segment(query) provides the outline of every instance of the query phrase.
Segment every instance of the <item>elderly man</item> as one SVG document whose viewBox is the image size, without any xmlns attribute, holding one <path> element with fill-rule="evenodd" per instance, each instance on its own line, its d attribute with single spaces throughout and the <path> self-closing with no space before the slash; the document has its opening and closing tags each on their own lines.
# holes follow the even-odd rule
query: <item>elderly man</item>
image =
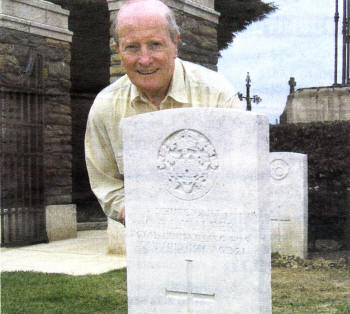
<svg viewBox="0 0 350 314">
<path fill-rule="evenodd" d="M 121 118 L 157 110 L 187 107 L 226 107 L 244 110 L 237 97 L 230 85 L 216 73 L 198 65 L 183 61 L 177 58 L 177 47 L 180 37 L 179 31 L 173 14 L 169 8 L 159 0 L 133 0 L 126 3 L 117 14 L 114 24 L 114 31 L 115 47 L 120 57 L 127 74 L 106 88 L 98 94 L 90 111 L 88 121 L 85 140 L 86 158 L 91 187 L 106 214 L 111 218 L 124 223 L 123 167 L 122 152 L 122 142 L 120 126 Z"/>
</svg>

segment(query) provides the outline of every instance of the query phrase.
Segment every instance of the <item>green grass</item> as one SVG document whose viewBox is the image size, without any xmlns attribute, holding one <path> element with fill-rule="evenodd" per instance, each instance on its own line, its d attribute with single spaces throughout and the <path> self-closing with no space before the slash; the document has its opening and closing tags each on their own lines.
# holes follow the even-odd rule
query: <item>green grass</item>
<svg viewBox="0 0 350 314">
<path fill-rule="evenodd" d="M 101 275 L 81 276 L 76 277 L 67 275 L 26 272 L 11 272 L 2 274 L 1 283 L 2 287 L 1 304 L 2 305 L 1 314 L 9 313 L 13 314 L 24 313 L 32 314 L 49 313 L 92 313 L 127 313 L 126 296 L 126 274 L 125 269 L 110 272 Z"/>
<path fill-rule="evenodd" d="M 300 314 L 307 313 L 329 313 L 350 314 L 350 274 L 349 270 L 343 269 L 342 270 L 336 269 L 329 270 L 325 269 L 319 270 L 291 269 L 281 268 L 273 268 L 272 273 L 272 291 L 273 313 L 296 313 Z"/>
<path fill-rule="evenodd" d="M 2 274 L 2 292 L 1 301 L 3 314 L 9 313 L 13 314 L 22 313 L 34 314 L 47 313 L 127 313 L 126 294 L 126 270 L 118 270 L 100 275 L 75 277 L 66 275 L 36 273 L 28 272 L 11 272 Z M 273 313 L 329 313 L 350 314 L 350 271 L 345 269 L 320 270 L 290 269 L 274 267 L 272 273 Z"/>
</svg>

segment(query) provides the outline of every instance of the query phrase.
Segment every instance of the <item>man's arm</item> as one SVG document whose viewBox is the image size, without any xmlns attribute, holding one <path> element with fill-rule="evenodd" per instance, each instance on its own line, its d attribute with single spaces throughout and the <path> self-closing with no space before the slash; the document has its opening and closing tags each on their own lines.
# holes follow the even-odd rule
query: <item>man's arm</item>
<svg viewBox="0 0 350 314">
<path fill-rule="evenodd" d="M 117 220 L 118 221 L 124 225 L 125 225 L 125 206 L 124 205 L 120 211 L 119 213 L 118 211 Z"/>
<path fill-rule="evenodd" d="M 91 188 L 99 202 L 106 215 L 112 219 L 118 220 L 118 218 L 122 218 L 119 213 L 124 213 L 124 184 L 123 177 L 119 172 L 109 134 L 113 131 L 109 130 L 102 112 L 96 112 L 93 106 L 89 114 L 89 115 L 85 137 L 85 154 L 86 162 Z M 107 115 L 112 113 L 106 113 Z"/>
</svg>

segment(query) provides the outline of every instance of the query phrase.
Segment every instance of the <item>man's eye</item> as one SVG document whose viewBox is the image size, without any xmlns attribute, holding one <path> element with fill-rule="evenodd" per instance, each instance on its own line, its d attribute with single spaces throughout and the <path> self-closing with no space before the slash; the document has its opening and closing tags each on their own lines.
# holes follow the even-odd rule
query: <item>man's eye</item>
<svg viewBox="0 0 350 314">
<path fill-rule="evenodd" d="M 126 46 L 125 50 L 129 52 L 137 52 L 138 50 L 138 46 L 136 45 L 130 45 Z"/>
<path fill-rule="evenodd" d="M 151 49 L 156 50 L 160 49 L 162 47 L 161 43 L 157 42 L 155 42 L 151 43 Z"/>
</svg>

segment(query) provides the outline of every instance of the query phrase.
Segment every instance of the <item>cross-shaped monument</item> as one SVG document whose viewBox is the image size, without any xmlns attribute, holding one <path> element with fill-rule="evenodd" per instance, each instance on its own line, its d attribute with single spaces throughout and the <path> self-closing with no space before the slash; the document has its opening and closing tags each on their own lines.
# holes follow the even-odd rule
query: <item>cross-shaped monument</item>
<svg viewBox="0 0 350 314">
<path fill-rule="evenodd" d="M 295 90 L 296 82 L 294 77 L 290 77 L 290 80 L 288 82 L 290 89 L 289 94 L 291 94 L 295 92 Z"/>
<path fill-rule="evenodd" d="M 238 96 L 241 101 L 244 99 L 246 99 L 247 106 L 246 109 L 247 111 L 251 111 L 252 107 L 251 106 L 251 101 L 258 104 L 263 100 L 257 95 L 252 96 L 254 97 L 250 97 L 251 79 L 249 73 L 250 72 L 247 72 L 246 83 L 246 96 L 242 96 L 244 95 L 240 92 L 238 92 Z"/>
</svg>

